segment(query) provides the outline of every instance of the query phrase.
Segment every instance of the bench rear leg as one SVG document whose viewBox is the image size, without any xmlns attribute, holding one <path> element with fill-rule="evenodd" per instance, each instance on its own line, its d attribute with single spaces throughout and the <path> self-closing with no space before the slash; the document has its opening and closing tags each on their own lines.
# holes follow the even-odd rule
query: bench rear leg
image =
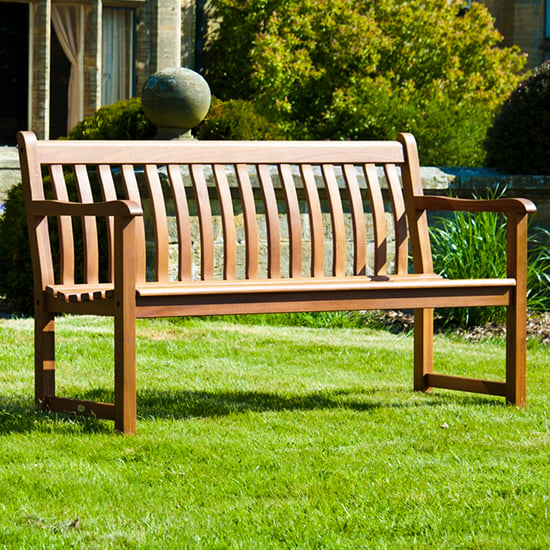
<svg viewBox="0 0 550 550">
<path fill-rule="evenodd" d="M 425 375 L 433 373 L 433 309 L 416 309 L 414 312 L 414 391 L 429 391 L 430 389 L 426 381 Z"/>
<path fill-rule="evenodd" d="M 55 318 L 53 314 L 44 312 L 38 304 L 35 310 L 35 328 L 34 341 L 35 347 L 34 351 L 35 367 L 35 400 L 36 404 L 43 407 L 47 406 L 47 400 L 55 395 Z"/>
<path fill-rule="evenodd" d="M 507 307 L 506 361 L 506 402 L 522 407 L 526 405 L 526 325 L 527 321 L 526 314 L 526 308 L 522 305 L 514 304 Z"/>
</svg>

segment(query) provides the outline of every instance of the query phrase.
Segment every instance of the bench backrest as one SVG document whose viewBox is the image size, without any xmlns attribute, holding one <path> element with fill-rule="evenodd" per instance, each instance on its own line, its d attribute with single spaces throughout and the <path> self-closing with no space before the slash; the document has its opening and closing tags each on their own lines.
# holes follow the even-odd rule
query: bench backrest
<svg viewBox="0 0 550 550">
<path fill-rule="evenodd" d="M 137 282 L 178 280 L 182 281 L 243 278 L 318 277 L 365 275 L 407 274 L 408 255 L 411 247 L 415 273 L 431 273 L 432 265 L 425 212 L 415 210 L 413 197 L 422 194 L 418 157 L 414 138 L 402 133 L 398 141 L 376 142 L 280 142 L 38 141 L 31 132 L 21 132 L 19 142 L 26 201 L 49 198 L 87 202 L 129 199 L 143 206 L 145 216 L 137 221 Z M 74 220 L 61 216 L 55 224 L 31 219 L 31 245 L 41 258 L 34 259 L 35 281 L 41 284 L 85 282 L 92 284 L 112 280 L 112 260 L 100 261 L 102 248 L 112 254 L 112 219 L 105 222 L 86 216 L 76 234 Z M 51 243 L 59 240 L 59 259 L 51 248 Z"/>
</svg>

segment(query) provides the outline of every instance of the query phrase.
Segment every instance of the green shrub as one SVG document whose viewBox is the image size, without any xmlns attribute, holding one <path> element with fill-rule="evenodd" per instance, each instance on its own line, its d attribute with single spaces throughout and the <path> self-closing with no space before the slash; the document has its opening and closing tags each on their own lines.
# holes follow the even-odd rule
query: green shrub
<svg viewBox="0 0 550 550">
<path fill-rule="evenodd" d="M 33 310 L 33 278 L 30 254 L 22 185 L 18 184 L 10 189 L 0 219 L 0 254 L 3 264 L 0 274 L 0 295 L 6 296 L 10 307 L 13 311 L 24 314 L 30 314 Z"/>
<path fill-rule="evenodd" d="M 484 152 L 482 144 L 495 111 L 518 82 L 525 59 L 516 48 L 500 48 L 501 39 L 486 8 L 477 2 L 465 10 L 463 1 L 423 0 L 367 0 L 359 3 L 339 0 L 212 0 L 211 4 L 220 18 L 220 25 L 208 46 L 207 77 L 215 95 L 223 99 L 238 98 L 252 100 L 259 111 L 278 124 L 288 137 L 302 139 L 394 139 L 398 131 L 411 131 L 417 138 L 423 163 L 438 165 L 478 165 L 483 162 Z"/>
<path fill-rule="evenodd" d="M 506 225 L 502 215 L 489 212 L 476 213 L 454 212 L 450 215 L 433 219 L 430 229 L 432 240 L 432 253 L 435 272 L 450 279 L 471 278 L 497 278 L 506 276 Z M 547 311 L 550 307 L 550 232 L 540 229 L 529 235 L 528 270 L 528 308 L 532 310 Z M 465 328 L 484 325 L 491 321 L 502 322 L 505 318 L 505 309 L 500 307 L 481 307 L 477 308 L 447 308 L 442 323 L 446 326 L 457 326 Z"/>
<path fill-rule="evenodd" d="M 259 140 L 282 139 L 284 135 L 279 128 L 257 112 L 252 102 L 244 100 L 231 100 L 223 101 L 214 97 L 206 119 L 193 131 L 197 138 L 201 140 Z"/>
<path fill-rule="evenodd" d="M 550 174 L 550 110 L 550 62 L 546 62 L 516 87 L 510 96 L 504 103 L 492 126 L 488 131 L 485 146 L 487 153 L 486 164 L 502 172 L 524 174 Z"/>
<path fill-rule="evenodd" d="M 67 139 L 79 140 L 88 139 L 130 139 L 150 139 L 156 135 L 156 127 L 145 115 L 139 98 L 131 98 L 100 108 L 91 116 L 84 119 L 73 127 L 68 134 Z"/>
</svg>

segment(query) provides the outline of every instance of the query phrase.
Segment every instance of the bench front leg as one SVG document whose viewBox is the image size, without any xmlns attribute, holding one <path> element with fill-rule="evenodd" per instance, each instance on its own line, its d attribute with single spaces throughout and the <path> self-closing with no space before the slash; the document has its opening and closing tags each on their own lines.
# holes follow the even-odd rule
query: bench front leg
<svg viewBox="0 0 550 550">
<path fill-rule="evenodd" d="M 433 373 L 433 323 L 434 313 L 433 309 L 418 309 L 414 310 L 414 391 L 429 391 L 430 387 L 427 383 L 425 375 Z"/>
<path fill-rule="evenodd" d="M 115 429 L 126 434 L 136 433 L 136 284 L 136 229 L 135 218 L 117 217 L 115 223 L 115 270 L 114 274 L 115 294 L 114 338 L 115 354 Z"/>
</svg>

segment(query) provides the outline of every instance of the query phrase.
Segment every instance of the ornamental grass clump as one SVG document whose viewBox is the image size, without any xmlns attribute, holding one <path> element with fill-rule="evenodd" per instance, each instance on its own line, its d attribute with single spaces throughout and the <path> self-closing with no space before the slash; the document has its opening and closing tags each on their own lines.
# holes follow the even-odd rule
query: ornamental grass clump
<svg viewBox="0 0 550 550">
<path fill-rule="evenodd" d="M 454 212 L 449 216 L 435 218 L 430 228 L 432 240 L 432 253 L 435 272 L 449 279 L 470 278 L 498 278 L 506 276 L 506 221 L 502 215 L 491 212 L 474 213 Z M 550 232 L 540 228 L 529 235 L 528 266 L 528 290 L 527 294 L 528 308 L 533 311 L 548 311 L 550 305 Z M 502 307 L 478 307 L 476 308 L 447 308 L 443 316 L 443 325 L 447 327 L 459 326 L 464 328 L 483 325 L 489 322 L 504 322 L 506 310 Z M 497 191 L 491 194 L 491 198 L 503 195 Z"/>
</svg>

